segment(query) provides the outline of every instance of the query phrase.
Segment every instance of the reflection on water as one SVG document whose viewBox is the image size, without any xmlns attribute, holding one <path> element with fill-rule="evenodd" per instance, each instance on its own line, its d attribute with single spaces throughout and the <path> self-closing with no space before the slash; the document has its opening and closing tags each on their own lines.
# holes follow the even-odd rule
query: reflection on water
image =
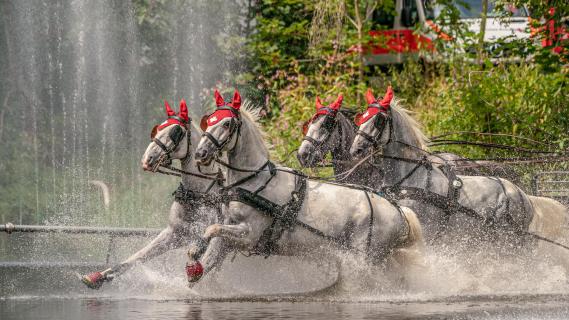
<svg viewBox="0 0 569 320">
<path fill-rule="evenodd" d="M 60 299 L 24 298 L 0 300 L 0 318 L 5 320 L 42 319 L 216 319 L 390 319 L 545 319 L 567 319 L 569 315 L 569 296 L 549 296 L 536 296 L 470 297 L 466 299 L 449 299 L 437 301 L 393 302 L 368 302 L 364 303 L 352 302 L 308 301 L 207 301 L 128 299 L 123 300 L 96 298 L 72 299 L 58 298 Z"/>
</svg>

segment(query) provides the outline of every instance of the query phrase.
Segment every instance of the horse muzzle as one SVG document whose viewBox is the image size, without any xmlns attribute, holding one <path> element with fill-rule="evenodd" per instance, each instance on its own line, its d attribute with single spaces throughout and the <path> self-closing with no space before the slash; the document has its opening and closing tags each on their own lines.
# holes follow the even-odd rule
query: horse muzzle
<svg viewBox="0 0 569 320">
<path fill-rule="evenodd" d="M 200 149 L 196 150 L 195 155 L 194 157 L 197 164 L 200 165 L 207 166 L 211 163 L 213 159 L 213 155 L 209 153 L 206 149 Z"/>
</svg>

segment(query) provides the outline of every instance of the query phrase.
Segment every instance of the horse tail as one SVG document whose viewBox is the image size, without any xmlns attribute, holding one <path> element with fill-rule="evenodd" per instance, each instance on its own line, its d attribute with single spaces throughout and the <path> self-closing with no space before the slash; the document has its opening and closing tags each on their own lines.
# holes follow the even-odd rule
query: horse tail
<svg viewBox="0 0 569 320">
<path fill-rule="evenodd" d="M 528 196 L 531 203 L 534 209 L 532 221 L 529 226 L 529 232 L 533 233 L 548 239 L 566 244 L 569 242 L 569 210 L 559 202 L 551 198 L 532 196 Z M 543 241 L 539 241 L 537 248 L 542 254 L 549 254 L 553 256 L 557 263 L 564 267 L 569 274 L 569 252 L 565 249 L 555 246 Z"/>
<path fill-rule="evenodd" d="M 418 249 L 424 249 L 424 240 L 422 227 L 420 222 L 416 214 L 412 209 L 405 207 L 401 207 L 401 209 L 409 227 L 408 234 L 404 246 L 407 247 L 417 246 Z"/>
<path fill-rule="evenodd" d="M 534 209 L 532 221 L 529 226 L 529 231 L 553 240 L 558 239 L 569 240 L 567 237 L 567 229 L 569 226 L 569 212 L 566 207 L 559 202 L 551 198 L 532 196 L 528 196 L 529 199 Z"/>
</svg>

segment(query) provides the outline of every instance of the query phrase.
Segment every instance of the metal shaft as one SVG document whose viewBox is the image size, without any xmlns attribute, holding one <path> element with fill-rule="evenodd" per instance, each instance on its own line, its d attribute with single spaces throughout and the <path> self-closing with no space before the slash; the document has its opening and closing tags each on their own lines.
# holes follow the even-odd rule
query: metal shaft
<svg viewBox="0 0 569 320">
<path fill-rule="evenodd" d="M 9 234 L 14 232 L 33 233 L 57 233 L 80 234 L 105 234 L 119 236 L 134 236 L 132 235 L 147 236 L 154 235 L 159 233 L 161 229 L 141 228 L 125 228 L 103 227 L 68 226 L 53 226 L 31 225 L 15 225 L 11 223 L 7 223 L 5 224 L 0 224 L 0 232 L 5 232 Z"/>
</svg>

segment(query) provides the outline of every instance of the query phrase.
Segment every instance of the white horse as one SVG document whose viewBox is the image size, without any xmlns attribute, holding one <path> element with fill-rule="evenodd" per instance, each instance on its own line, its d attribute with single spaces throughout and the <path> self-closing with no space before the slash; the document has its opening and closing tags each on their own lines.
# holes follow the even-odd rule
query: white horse
<svg viewBox="0 0 569 320">
<path fill-rule="evenodd" d="M 403 203 L 417 212 L 425 231 L 425 237 L 432 241 L 442 233 L 455 233 L 461 236 L 468 234 L 478 239 L 492 239 L 496 237 L 510 244 L 518 242 L 522 244 L 530 238 L 528 231 L 553 240 L 565 239 L 569 216 L 566 208 L 555 200 L 546 198 L 529 196 L 518 187 L 509 181 L 501 178 L 482 176 L 451 176 L 443 170 L 442 165 L 428 161 L 427 141 L 419 125 L 400 104 L 399 99 L 393 99 L 393 91 L 389 88 L 382 101 L 374 98 L 370 90 L 367 94 L 368 109 L 357 117 L 359 129 L 350 151 L 352 155 L 361 158 L 372 153 L 377 153 L 383 157 L 384 184 Z M 432 196 L 421 194 L 420 190 L 428 191 Z M 412 193 L 416 196 L 414 200 L 407 200 Z"/>
<path fill-rule="evenodd" d="M 151 259 L 171 250 L 187 245 L 189 241 L 199 239 L 206 227 L 217 220 L 215 214 L 211 214 L 218 209 L 207 203 L 207 192 L 211 189 L 211 194 L 215 194 L 218 189 L 218 185 L 212 185 L 212 180 L 182 173 L 182 183 L 176 194 L 176 199 L 171 205 L 168 226 L 154 239 L 146 246 L 119 264 L 103 271 L 95 272 L 82 277 L 82 281 L 90 288 L 97 289 L 101 287 L 105 281 L 109 281 L 130 269 L 135 265 Z M 181 159 L 181 169 L 186 172 L 197 172 L 196 163 L 192 160 L 193 146 L 198 144 L 202 132 L 189 120 L 186 103 L 182 100 L 179 113 L 175 114 L 166 102 L 166 111 L 168 118 L 165 122 L 154 127 L 151 135 L 152 141 L 148 146 L 142 158 L 141 164 L 144 170 L 153 172 L 170 160 Z M 207 167 L 206 171 L 213 170 Z"/>
<path fill-rule="evenodd" d="M 365 191 L 303 178 L 287 168 L 275 167 L 269 160 L 269 152 L 257 123 L 257 115 L 249 105 L 241 109 L 241 99 L 237 90 L 232 101 L 227 103 L 216 91 L 217 110 L 202 121 L 204 134 L 197 148 L 195 158 L 201 164 L 211 164 L 222 152 L 227 154 L 227 189 L 233 196 L 225 212 L 228 223 L 213 225 L 207 228 L 203 238 L 223 241 L 210 245 L 202 258 L 205 274 L 211 269 L 210 259 L 221 260 L 216 257 L 219 253 L 234 249 L 260 254 L 295 255 L 315 254 L 326 251 L 331 247 L 348 249 L 357 254 L 363 254 L 372 262 L 382 261 L 387 257 L 392 257 L 405 267 L 411 264 L 420 262 L 423 243 L 421 227 L 413 211 L 407 208 L 397 206 L 378 195 Z M 197 250 L 190 249 L 190 263 L 199 266 Z M 272 204 L 277 210 L 270 211 Z M 189 277 L 190 282 L 198 279 Z"/>
</svg>

